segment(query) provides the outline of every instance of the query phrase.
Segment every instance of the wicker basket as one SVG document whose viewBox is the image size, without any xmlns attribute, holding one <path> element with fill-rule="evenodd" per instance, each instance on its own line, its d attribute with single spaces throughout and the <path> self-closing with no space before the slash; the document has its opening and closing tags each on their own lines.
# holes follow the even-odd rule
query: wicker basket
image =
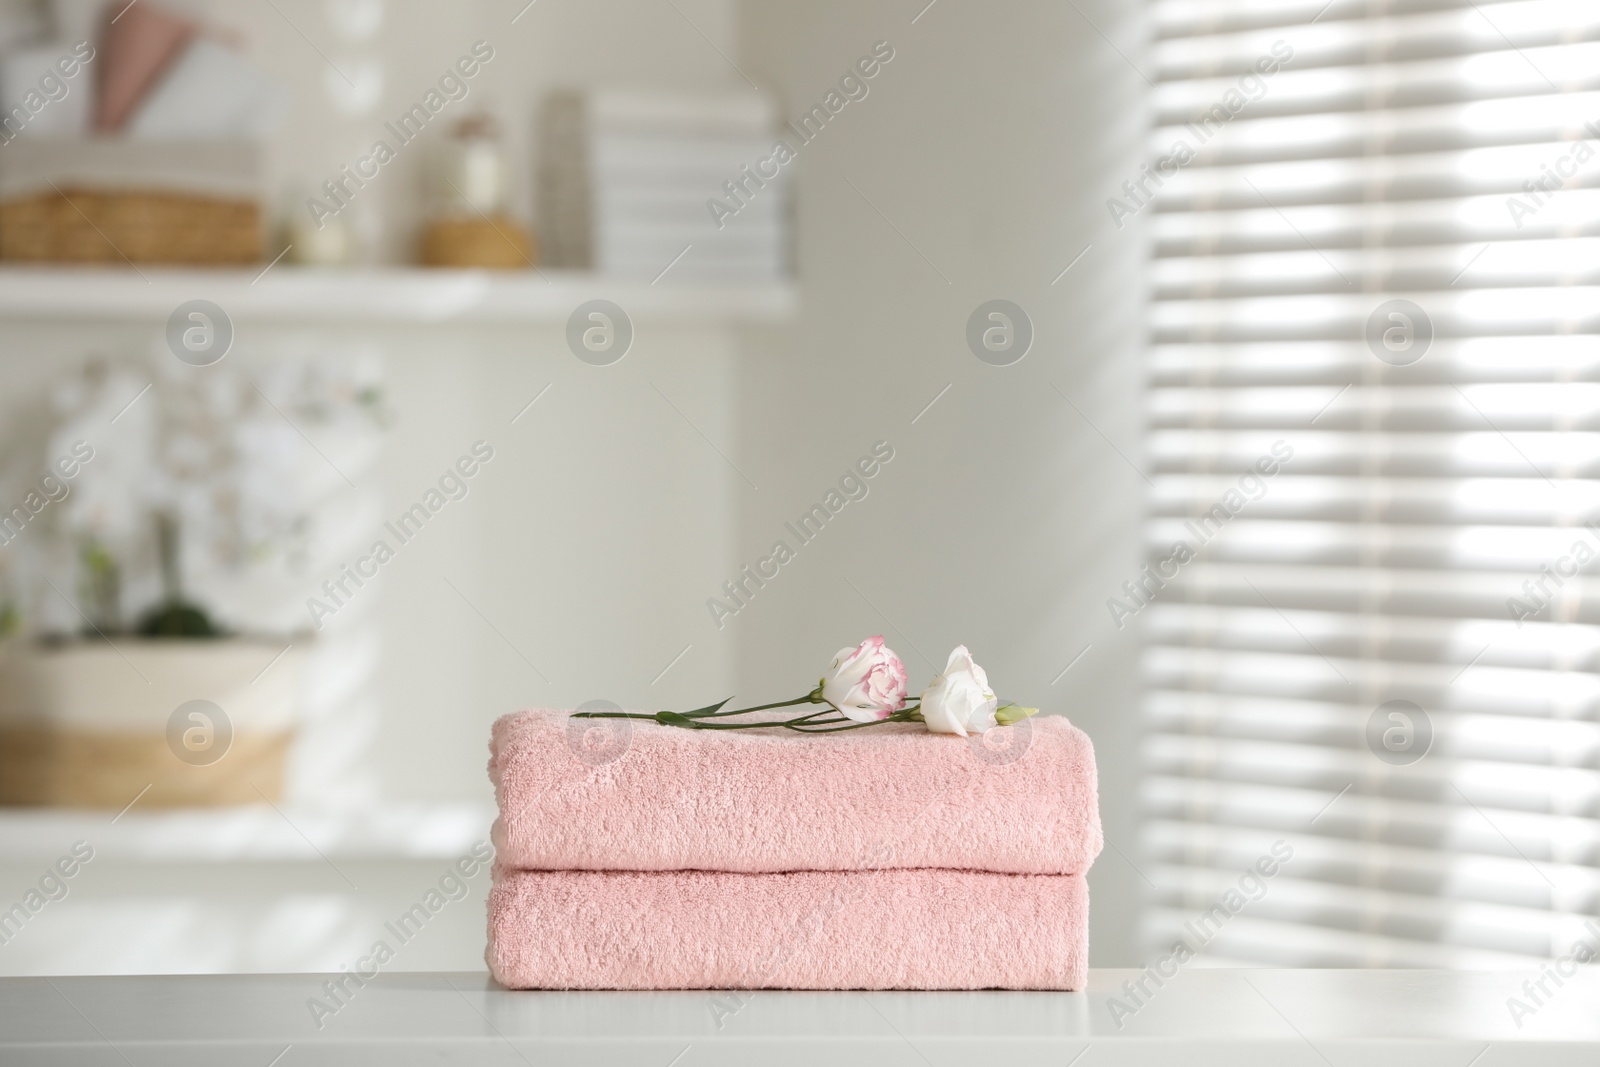
<svg viewBox="0 0 1600 1067">
<path fill-rule="evenodd" d="M 522 225 L 508 215 L 489 218 L 452 217 L 433 221 L 424 229 L 420 259 L 427 266 L 464 268 L 529 269 L 537 260 L 533 239 Z"/>
<path fill-rule="evenodd" d="M 43 262 L 185 264 L 210 266 L 243 265 L 261 261 L 264 241 L 261 201 L 262 148 L 257 142 L 24 136 L 7 143 L 0 164 L 0 260 Z"/>
<path fill-rule="evenodd" d="M 284 731 L 235 738 L 224 759 L 208 766 L 190 766 L 175 759 L 163 734 L 120 734 L 64 729 L 0 726 L 0 805 L 118 809 L 138 797 L 141 808 L 247 805 L 279 801 L 292 732 Z"/>
<path fill-rule="evenodd" d="M 263 227 L 259 203 L 158 191 L 117 191 L 64 188 L 0 202 L 0 260 L 94 263 L 123 262 L 162 264 L 239 265 L 260 261 L 263 247 Z"/>
<path fill-rule="evenodd" d="M 19 640 L 0 642 L 0 804 L 122 808 L 137 796 L 141 807 L 253 804 L 281 798 L 288 754 L 296 731 L 302 650 L 288 649 L 274 659 L 274 643 L 234 639 L 202 640 L 123 638 L 117 647 L 80 641 L 40 644 Z M 174 737 L 174 719 L 186 732 L 200 723 L 184 710 L 193 701 L 213 702 L 210 741 L 226 744 L 209 759 L 182 757 L 188 734 Z"/>
</svg>

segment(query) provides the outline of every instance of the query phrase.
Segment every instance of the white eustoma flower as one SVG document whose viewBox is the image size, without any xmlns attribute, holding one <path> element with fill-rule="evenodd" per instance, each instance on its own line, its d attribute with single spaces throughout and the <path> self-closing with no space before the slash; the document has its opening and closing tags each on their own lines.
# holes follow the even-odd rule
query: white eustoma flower
<svg viewBox="0 0 1600 1067">
<path fill-rule="evenodd" d="M 967 736 L 971 733 L 981 734 L 996 725 L 997 696 L 989 687 L 985 670 L 974 662 L 966 646 L 962 645 L 952 651 L 944 671 L 936 676 L 921 696 L 920 712 L 929 731 Z"/>
</svg>

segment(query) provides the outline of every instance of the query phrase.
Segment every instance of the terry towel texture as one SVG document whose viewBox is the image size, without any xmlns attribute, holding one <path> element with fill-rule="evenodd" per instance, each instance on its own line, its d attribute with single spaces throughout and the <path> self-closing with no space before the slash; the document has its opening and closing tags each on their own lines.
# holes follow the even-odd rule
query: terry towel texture
<svg viewBox="0 0 1600 1067">
<path fill-rule="evenodd" d="M 895 724 L 818 738 L 783 730 L 690 731 L 639 721 L 571 719 L 567 711 L 529 710 L 504 717 L 494 725 L 489 768 L 499 807 L 486 960 L 495 979 L 511 988 L 630 989 L 1083 989 L 1087 965 L 1087 870 L 1102 846 L 1092 745 L 1065 717 L 1039 716 L 979 740 L 931 734 L 918 724 Z"/>
<path fill-rule="evenodd" d="M 507 987 L 561 989 L 970 989 L 981 988 L 1082 990 L 1087 968 L 1087 894 L 1083 877 L 1075 875 L 1010 875 L 974 871 L 889 869 L 845 872 L 801 871 L 783 874 L 715 872 L 499 871 L 491 894 L 488 963 L 495 978 Z"/>
<path fill-rule="evenodd" d="M 503 717 L 493 727 L 490 770 L 501 815 L 493 830 L 498 862 L 512 869 L 772 872 L 896 867 L 964 869 L 1017 874 L 1084 874 L 1102 846 L 1093 751 L 1088 737 L 1063 717 L 1041 716 L 990 733 L 1011 744 L 999 751 L 981 739 L 929 734 L 920 724 L 894 724 L 817 738 L 785 730 L 693 731 L 620 720 L 571 720 L 565 711 L 530 710 Z"/>
</svg>

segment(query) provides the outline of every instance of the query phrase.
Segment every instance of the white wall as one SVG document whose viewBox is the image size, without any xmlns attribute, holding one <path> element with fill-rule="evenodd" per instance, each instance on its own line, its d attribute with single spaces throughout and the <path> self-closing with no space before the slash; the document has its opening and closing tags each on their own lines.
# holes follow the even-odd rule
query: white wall
<svg viewBox="0 0 1600 1067">
<path fill-rule="evenodd" d="M 729 694 L 734 650 L 704 634 L 703 588 L 727 569 L 734 526 L 734 473 L 699 433 L 732 448 L 732 337 L 723 331 L 641 323 L 629 356 L 611 367 L 590 367 L 571 356 L 560 331 L 433 333 L 400 345 L 391 362 L 398 419 L 388 464 L 387 496 L 397 504 L 415 499 L 470 442 L 484 437 L 497 447 L 458 517 L 446 514 L 394 566 L 393 582 L 383 592 L 385 726 L 377 747 L 387 793 L 414 800 L 487 796 L 487 737 L 493 718 L 522 706 L 568 707 L 603 698 L 626 707 L 694 706 Z M 509 421 L 548 384 L 551 390 L 513 426 Z M 693 646 L 659 682 L 651 683 L 686 646 Z M 683 409 L 693 427 L 660 394 Z"/>
<path fill-rule="evenodd" d="M 751 76 L 773 82 L 792 117 L 810 108 L 875 41 L 890 41 L 896 56 L 797 159 L 801 321 L 789 341 L 746 361 L 742 384 L 743 454 L 761 492 L 740 491 L 743 560 L 761 552 L 877 438 L 892 441 L 898 456 L 782 576 L 727 625 L 725 639 L 739 642 L 741 688 L 763 693 L 802 683 L 810 661 L 866 634 L 883 631 L 920 682 L 957 642 L 969 645 L 1002 695 L 1072 717 L 1097 743 L 1106 834 L 1135 863 L 1137 649 L 1129 631 L 1115 632 L 1103 603 L 1139 565 L 1141 478 L 1102 437 L 1137 458 L 1142 237 L 1110 228 L 1100 204 L 1133 168 L 1143 129 L 1140 79 L 1069 3 L 941 1 L 915 19 L 924 2 L 743 3 L 743 52 Z M 1091 874 L 1092 964 L 1111 967 L 1135 961 L 1135 908 L 1145 882 L 1109 847 Z M 967 318 L 979 302 L 1008 298 L 1029 313 L 1037 332 L 1031 353 L 1009 368 L 980 363 L 963 340 Z M 1078 3 L 1128 53 L 1137 47 L 1137 5 Z M 1094 248 L 1058 283 L 1051 280 L 1091 242 Z M 1065 676 L 1052 680 L 1087 644 L 1093 646 Z M 948 383 L 951 390 L 912 425 L 912 420 Z"/>
</svg>

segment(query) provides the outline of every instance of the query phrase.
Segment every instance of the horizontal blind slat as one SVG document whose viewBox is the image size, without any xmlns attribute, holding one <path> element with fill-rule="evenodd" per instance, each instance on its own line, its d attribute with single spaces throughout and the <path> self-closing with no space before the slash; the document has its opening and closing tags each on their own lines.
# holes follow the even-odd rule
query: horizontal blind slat
<svg viewBox="0 0 1600 1067">
<path fill-rule="evenodd" d="M 1302 27 L 1318 23 L 1365 22 L 1374 14 L 1369 0 L 1255 0 L 1247 4 L 1229 0 L 1157 0 L 1149 6 L 1156 37 L 1190 38 L 1221 35 L 1275 27 Z M 1461 12 L 1461 0 L 1386 0 L 1382 9 L 1388 16 L 1399 17 Z M 1526 0 L 1478 0 L 1479 6 L 1490 16 L 1492 26 L 1504 12 L 1535 16 L 1552 8 L 1527 5 Z"/>
</svg>

